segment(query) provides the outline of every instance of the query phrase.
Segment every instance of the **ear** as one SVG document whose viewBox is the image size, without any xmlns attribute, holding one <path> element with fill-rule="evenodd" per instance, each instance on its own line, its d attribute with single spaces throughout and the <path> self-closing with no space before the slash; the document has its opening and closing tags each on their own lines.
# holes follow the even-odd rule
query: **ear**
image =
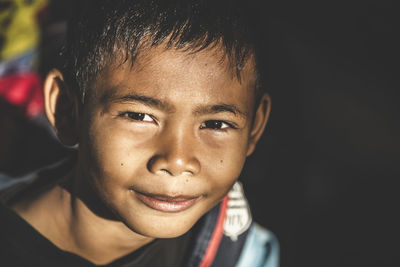
<svg viewBox="0 0 400 267">
<path fill-rule="evenodd" d="M 261 137 L 265 129 L 269 116 L 271 108 L 271 100 L 269 95 L 267 94 L 263 94 L 260 100 L 253 119 L 252 127 L 250 133 L 248 146 L 247 155 L 248 156 L 254 152 L 257 143 Z"/>
<path fill-rule="evenodd" d="M 55 130 L 59 139 L 64 145 L 71 146 L 75 145 L 78 141 L 78 102 L 76 97 L 69 89 L 65 83 L 62 73 L 58 69 L 53 69 L 48 74 L 44 83 L 44 107 L 47 118 Z"/>
</svg>

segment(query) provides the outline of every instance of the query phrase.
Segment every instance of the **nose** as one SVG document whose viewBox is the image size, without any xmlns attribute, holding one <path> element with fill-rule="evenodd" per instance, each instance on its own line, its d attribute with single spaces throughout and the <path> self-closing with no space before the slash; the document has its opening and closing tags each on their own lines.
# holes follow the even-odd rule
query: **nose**
<svg viewBox="0 0 400 267">
<path fill-rule="evenodd" d="M 200 171 L 201 166 L 197 157 L 195 156 L 196 152 L 194 148 L 195 138 L 188 130 L 170 130 L 166 129 L 163 133 L 158 136 L 155 144 L 156 147 L 154 155 L 148 160 L 147 167 L 150 172 L 157 174 L 175 176 L 185 175 L 196 176 Z"/>
</svg>

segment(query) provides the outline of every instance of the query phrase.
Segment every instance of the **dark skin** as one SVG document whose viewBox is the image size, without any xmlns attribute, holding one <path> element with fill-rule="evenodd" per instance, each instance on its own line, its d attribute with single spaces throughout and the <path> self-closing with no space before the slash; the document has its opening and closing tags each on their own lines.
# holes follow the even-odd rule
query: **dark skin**
<svg viewBox="0 0 400 267">
<path fill-rule="evenodd" d="M 184 235 L 199 219 L 225 196 L 239 176 L 246 158 L 252 153 L 267 123 L 270 107 L 269 97 L 265 94 L 261 97 L 259 106 L 255 108 L 253 59 L 249 59 L 242 71 L 240 81 L 233 75 L 226 59 L 222 62 L 223 52 L 217 47 L 192 54 L 172 49 L 167 49 L 161 45 L 142 52 L 132 68 L 129 62 L 109 66 L 96 79 L 91 89 L 89 100 L 83 107 L 78 104 L 78 99 L 68 92 L 61 73 L 54 69 L 48 76 L 45 83 L 45 110 L 50 122 L 56 129 L 61 140 L 68 144 L 79 143 L 77 164 L 74 170 L 58 184 L 33 199 L 19 201 L 11 207 L 40 232 L 61 249 L 75 253 L 97 264 L 106 264 L 135 250 L 157 238 L 169 238 Z M 177 202 L 167 202 L 164 198 L 174 198 Z"/>
</svg>

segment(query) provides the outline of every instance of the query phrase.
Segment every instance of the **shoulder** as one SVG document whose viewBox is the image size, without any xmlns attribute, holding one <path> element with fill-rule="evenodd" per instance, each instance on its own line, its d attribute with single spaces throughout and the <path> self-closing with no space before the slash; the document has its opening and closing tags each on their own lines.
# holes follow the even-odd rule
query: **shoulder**
<svg viewBox="0 0 400 267">
<path fill-rule="evenodd" d="M 185 266 L 218 267 L 246 267 L 250 266 L 255 267 L 279 267 L 279 245 L 277 239 L 273 233 L 252 221 L 251 212 L 242 187 L 241 183 L 236 183 L 230 192 L 219 205 L 207 213 L 203 218 L 200 230 L 197 235 L 195 245 L 188 262 Z"/>
<path fill-rule="evenodd" d="M 270 231 L 256 223 L 252 219 L 249 204 L 245 196 L 243 188 L 241 183 L 237 182 L 233 187 L 229 195 L 229 199 L 227 205 L 226 216 L 224 226 L 224 235 L 230 238 L 231 243 L 239 242 L 242 243 L 241 250 L 236 262 L 236 267 L 244 267 L 248 266 L 261 267 L 279 267 L 279 244 L 275 235 Z"/>
<path fill-rule="evenodd" d="M 236 267 L 257 266 L 262 267 L 275 267 L 279 266 L 279 244 L 277 239 L 275 235 L 270 231 L 266 229 L 255 223 L 253 223 L 249 230 L 246 240 L 244 245 L 238 262 Z"/>
<path fill-rule="evenodd" d="M 52 260 L 44 256 L 51 252 L 56 256 L 57 250 L 52 244 L 17 213 L 10 206 L 22 200 L 28 195 L 34 192 L 38 192 L 46 186 L 52 183 L 60 177 L 64 171 L 68 171 L 69 167 L 64 165 L 66 163 L 63 162 L 50 166 L 25 175 L 21 177 L 10 177 L 0 173 L 0 266 L 56 266 L 46 264 Z"/>
</svg>

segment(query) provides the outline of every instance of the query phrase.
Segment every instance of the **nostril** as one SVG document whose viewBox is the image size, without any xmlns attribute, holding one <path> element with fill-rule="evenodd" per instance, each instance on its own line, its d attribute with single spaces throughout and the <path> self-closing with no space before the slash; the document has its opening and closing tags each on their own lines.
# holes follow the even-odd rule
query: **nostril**
<svg viewBox="0 0 400 267">
<path fill-rule="evenodd" d="M 147 163 L 147 168 L 150 172 L 155 173 L 159 170 L 167 170 L 161 166 L 160 161 L 161 160 L 160 156 L 154 156 L 150 158 Z M 164 165 L 165 167 L 165 164 Z"/>
<path fill-rule="evenodd" d="M 182 175 L 192 175 L 195 174 L 191 171 L 184 171 L 183 170 Z"/>
<path fill-rule="evenodd" d="M 193 136 L 184 129 L 177 130 L 166 127 L 162 133 L 154 143 L 154 152 L 148 160 L 147 165 L 148 170 L 153 174 L 175 176 L 196 176 L 200 170 L 200 162 L 196 155 L 196 149 L 192 146 L 196 144 L 192 140 Z M 188 147 L 189 143 L 192 147 Z"/>
<path fill-rule="evenodd" d="M 167 173 L 165 174 L 174 175 L 167 169 L 161 169 L 160 172 Z"/>
<path fill-rule="evenodd" d="M 196 174 L 199 168 L 199 164 L 197 160 L 193 158 L 193 159 L 187 161 L 181 158 L 171 157 L 160 155 L 155 155 L 149 159 L 147 163 L 147 167 L 150 172 L 154 174 L 174 176 L 184 175 L 187 176 L 192 176 Z"/>
</svg>

